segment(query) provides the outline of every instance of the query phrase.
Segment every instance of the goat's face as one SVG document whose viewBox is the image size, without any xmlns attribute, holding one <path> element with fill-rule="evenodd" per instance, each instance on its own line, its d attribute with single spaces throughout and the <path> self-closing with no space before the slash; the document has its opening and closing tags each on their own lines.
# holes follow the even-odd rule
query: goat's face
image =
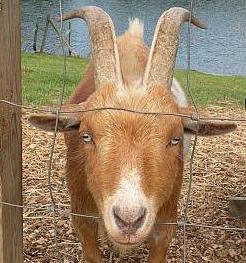
<svg viewBox="0 0 246 263">
<path fill-rule="evenodd" d="M 183 142 L 184 132 L 195 133 L 205 135 L 221 134 L 233 130 L 236 126 L 232 123 L 221 123 L 201 122 L 197 127 L 191 120 L 187 121 L 178 116 L 172 116 L 152 114 L 141 114 L 116 110 L 104 110 L 77 114 L 60 115 L 58 123 L 58 131 L 68 131 L 72 129 L 77 129 L 79 141 L 73 141 L 72 145 L 76 145 L 74 152 L 70 149 L 68 158 L 76 161 L 76 166 L 79 171 L 73 172 L 69 171 L 70 176 L 79 176 L 79 172 L 85 174 L 87 178 L 87 185 L 97 205 L 104 222 L 107 232 L 112 241 L 119 246 L 130 247 L 138 243 L 147 237 L 153 226 L 158 211 L 166 202 L 170 202 L 175 184 L 180 184 L 183 170 Z M 182 113 L 172 98 L 165 89 L 156 89 L 148 95 L 138 99 L 129 97 L 123 99 L 104 95 L 109 92 L 102 89 L 90 96 L 89 101 L 83 104 L 63 107 L 64 111 L 73 111 L 104 107 L 122 108 L 141 111 L 173 113 Z M 53 130 L 56 123 L 56 115 L 34 115 L 30 119 L 33 124 L 47 130 Z"/>
<path fill-rule="evenodd" d="M 102 215 L 108 233 L 112 240 L 118 244 L 134 244 L 146 237 L 154 224 L 157 211 L 164 202 L 168 200 L 177 177 L 181 177 L 183 166 L 183 126 L 180 117 L 168 116 L 144 115 L 120 111 L 108 111 L 103 111 L 83 114 L 79 130 L 80 138 L 79 153 L 82 159 L 86 158 L 84 166 L 87 175 L 88 187 L 92 194 Z M 164 112 L 178 112 L 176 105 L 167 100 L 157 99 L 147 97 L 130 103 L 128 98 L 123 104 L 117 104 L 116 98 L 113 105 L 104 100 L 105 104 L 115 107 L 143 110 L 150 108 L 153 112 L 162 110 Z M 90 108 L 100 105 L 97 99 L 96 103 L 88 103 Z"/>
</svg>

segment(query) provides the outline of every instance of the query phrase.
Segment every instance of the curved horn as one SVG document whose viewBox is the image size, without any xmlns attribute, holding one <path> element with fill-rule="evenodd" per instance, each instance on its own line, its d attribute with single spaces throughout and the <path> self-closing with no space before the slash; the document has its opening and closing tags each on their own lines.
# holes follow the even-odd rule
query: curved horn
<svg viewBox="0 0 246 263">
<path fill-rule="evenodd" d="M 75 18 L 82 18 L 88 24 L 91 41 L 92 59 L 94 64 L 95 72 L 95 81 L 96 89 L 107 83 L 118 85 L 122 85 L 122 78 L 120 66 L 118 50 L 115 33 L 114 26 L 112 21 L 109 15 L 100 8 L 93 6 L 89 6 L 87 7 L 83 7 L 77 10 L 72 11 L 66 14 L 61 19 L 64 20 Z"/>
<path fill-rule="evenodd" d="M 183 8 L 175 7 L 171 8 L 162 14 L 158 21 L 155 31 L 150 52 L 143 79 L 143 83 L 148 86 L 160 85 L 170 89 L 172 84 L 173 75 L 173 71 L 175 63 L 176 57 L 179 41 L 179 36 L 182 23 L 190 20 L 191 18 L 191 23 L 200 28 L 206 29 L 206 27 L 203 23 L 191 15 L 189 11 Z"/>
</svg>

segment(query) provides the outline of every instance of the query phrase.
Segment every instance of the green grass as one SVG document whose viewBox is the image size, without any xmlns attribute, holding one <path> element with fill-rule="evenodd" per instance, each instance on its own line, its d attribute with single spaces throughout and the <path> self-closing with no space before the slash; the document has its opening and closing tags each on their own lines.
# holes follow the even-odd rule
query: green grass
<svg viewBox="0 0 246 263">
<path fill-rule="evenodd" d="M 53 104 L 57 102 L 59 98 L 60 91 L 63 86 L 64 80 L 63 81 L 64 58 L 61 56 L 48 55 L 42 54 L 30 54 L 24 53 L 22 56 L 22 70 L 23 74 L 22 78 L 23 86 L 23 102 L 26 104 L 42 105 Z M 218 76 L 202 73 L 195 71 L 191 71 L 190 77 L 191 81 L 191 90 L 197 104 L 201 106 L 212 105 L 218 104 L 226 100 L 237 105 L 244 105 L 244 101 L 246 97 L 246 77 L 232 76 Z M 79 82 L 82 75 L 83 76 L 88 65 L 88 60 L 74 57 L 68 57 L 66 65 L 65 92 L 65 97 L 69 96 Z M 175 70 L 175 76 L 180 82 L 182 86 L 186 89 L 186 79 L 187 73 L 183 70 Z"/>
<path fill-rule="evenodd" d="M 200 106 L 213 105 L 219 104 L 222 102 L 228 101 L 234 104 L 243 106 L 245 102 L 246 94 L 246 77 L 236 76 L 221 76 L 203 73 L 196 71 L 191 71 L 190 80 L 190 89 L 193 96 L 195 100 Z M 180 83 L 185 90 L 188 96 L 188 94 L 186 87 L 186 83 L 187 73 L 183 70 L 176 70 L 175 76 L 180 82 Z"/>
<path fill-rule="evenodd" d="M 79 82 L 81 78 L 84 74 L 88 64 L 87 60 L 74 57 L 66 57 L 66 70 L 65 79 L 63 78 L 64 68 L 64 59 L 62 56 L 58 56 L 41 54 L 33 54 L 23 53 L 22 56 L 22 76 L 23 98 L 23 103 L 30 104 L 41 105 L 48 104 L 52 104 L 56 103 L 59 99 L 60 93 L 64 85 L 64 79 L 65 81 L 65 97 L 69 96 Z"/>
</svg>

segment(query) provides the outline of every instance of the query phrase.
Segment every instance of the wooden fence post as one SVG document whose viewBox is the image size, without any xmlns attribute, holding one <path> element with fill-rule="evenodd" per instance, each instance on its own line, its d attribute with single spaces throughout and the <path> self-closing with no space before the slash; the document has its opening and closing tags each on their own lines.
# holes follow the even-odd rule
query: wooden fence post
<svg viewBox="0 0 246 263">
<path fill-rule="evenodd" d="M 15 103 L 21 104 L 21 54 L 20 47 L 21 43 L 20 18 L 20 0 L 0 0 L 0 89 L 0 98 Z M 20 205 L 22 204 L 22 185 L 21 162 L 21 109 L 10 106 L 0 102 L 0 201 Z M 0 204 L 0 263 L 18 263 L 23 262 L 23 253 L 22 220 L 22 209 Z"/>
</svg>

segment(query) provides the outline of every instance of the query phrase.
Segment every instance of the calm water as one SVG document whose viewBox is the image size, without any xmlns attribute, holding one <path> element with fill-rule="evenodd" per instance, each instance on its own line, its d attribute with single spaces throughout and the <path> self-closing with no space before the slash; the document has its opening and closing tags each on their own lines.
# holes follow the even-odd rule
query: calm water
<svg viewBox="0 0 246 263">
<path fill-rule="evenodd" d="M 191 67 L 196 70 L 219 74 L 227 74 L 246 75 L 246 0 L 196 0 L 194 14 L 207 23 L 209 28 L 205 31 L 192 27 L 191 36 Z M 96 5 L 101 7 L 109 13 L 114 22 L 117 34 L 121 34 L 127 27 L 129 18 L 138 17 L 144 21 L 145 25 L 145 42 L 150 45 L 156 23 L 163 10 L 173 6 L 179 6 L 189 8 L 189 0 L 179 0 L 175 1 L 167 0 L 101 0 L 95 1 L 73 0 L 63 0 L 63 12 L 85 5 Z M 46 15 L 50 14 L 54 17 L 59 14 L 59 1 L 39 0 L 22 0 L 22 48 L 26 51 L 32 51 L 34 30 L 34 26 L 37 22 L 40 28 L 38 37 L 40 46 Z M 80 56 L 87 56 L 90 52 L 88 32 L 86 24 L 81 20 L 73 20 L 72 25 L 72 47 Z M 187 26 L 184 26 L 182 31 L 179 52 L 177 60 L 177 67 L 181 68 L 185 68 L 187 63 Z M 61 53 L 58 40 L 52 30 L 49 30 L 47 43 L 45 50 L 50 53 Z M 64 26 L 64 33 L 67 33 L 67 22 Z"/>
</svg>

